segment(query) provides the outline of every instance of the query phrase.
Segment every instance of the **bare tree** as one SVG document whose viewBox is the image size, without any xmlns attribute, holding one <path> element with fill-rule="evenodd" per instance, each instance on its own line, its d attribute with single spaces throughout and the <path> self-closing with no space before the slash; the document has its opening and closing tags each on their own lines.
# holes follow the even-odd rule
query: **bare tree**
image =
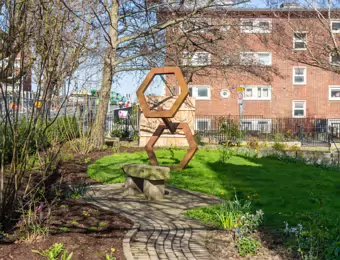
<svg viewBox="0 0 340 260">
<path fill-rule="evenodd" d="M 57 118 L 51 120 L 45 116 L 44 104 L 48 104 L 55 96 L 59 95 L 59 90 L 86 58 L 89 36 L 88 31 L 90 27 L 86 20 L 86 14 L 80 21 L 75 22 L 70 12 L 59 0 L 51 1 L 38 1 L 28 0 L 22 1 L 10 0 L 1 2 L 1 12 L 0 17 L 2 24 L 0 56 L 3 57 L 0 72 L 2 79 L 0 85 L 1 104 L 4 108 L 0 116 L 1 171 L 0 178 L 0 221 L 7 219 L 13 212 L 20 201 L 24 202 L 34 197 L 42 189 L 38 189 L 51 173 L 58 156 L 60 146 L 57 133 L 52 134 L 48 131 Z M 21 103 L 23 92 L 23 82 L 32 75 L 38 89 L 33 104 L 42 104 L 42 106 L 34 105 L 23 115 L 18 108 Z M 41 150 L 50 158 L 42 164 L 42 168 L 35 177 L 40 177 L 32 183 L 32 176 L 27 176 L 27 168 L 35 164 L 31 162 L 32 156 L 39 159 Z M 72 5 L 81 6 L 81 1 L 72 1 Z"/>
</svg>

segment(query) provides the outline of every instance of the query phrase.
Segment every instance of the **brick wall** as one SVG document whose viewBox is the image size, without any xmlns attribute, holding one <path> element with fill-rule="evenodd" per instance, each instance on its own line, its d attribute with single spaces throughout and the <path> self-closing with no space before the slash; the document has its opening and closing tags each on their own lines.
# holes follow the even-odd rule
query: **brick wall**
<svg viewBox="0 0 340 260">
<path fill-rule="evenodd" d="M 302 100 L 306 101 L 306 117 L 317 118 L 327 118 L 340 119 L 340 100 L 334 101 L 329 100 L 329 86 L 334 85 L 340 86 L 340 75 L 331 71 L 324 64 L 322 68 L 303 64 L 312 62 L 305 52 L 292 51 L 293 41 L 293 34 L 294 30 L 304 30 L 308 31 L 308 45 L 315 52 L 316 56 L 328 59 L 325 55 L 322 41 L 328 37 L 327 31 L 323 30 L 316 25 L 315 18 L 310 18 L 306 17 L 287 20 L 285 16 L 278 19 L 273 19 L 273 29 L 271 34 L 263 35 L 258 35 L 246 34 L 235 36 L 230 40 L 226 39 L 221 45 L 227 47 L 234 43 L 234 53 L 243 48 L 245 51 L 272 52 L 272 67 L 268 70 L 269 80 L 266 82 L 262 77 L 266 71 L 259 76 L 242 70 L 231 65 L 230 68 L 223 69 L 209 68 L 204 69 L 205 73 L 201 76 L 196 72 L 188 86 L 210 86 L 211 92 L 211 96 L 210 100 L 196 100 L 196 116 L 205 115 L 239 115 L 239 106 L 237 100 L 237 87 L 244 85 L 251 86 L 264 85 L 268 85 L 272 86 L 271 100 L 266 101 L 244 100 L 244 115 L 248 115 L 263 116 L 264 118 L 287 117 L 292 117 L 292 104 L 293 100 Z M 303 86 L 299 86 L 293 85 L 293 66 L 300 66 L 307 67 L 307 83 Z M 220 92 L 224 89 L 228 89 L 231 95 L 227 98 L 222 98 Z M 178 59 L 171 58 L 170 66 L 178 66 L 174 60 L 181 60 L 180 56 Z M 168 76 L 168 81 L 174 85 L 173 79 Z M 169 48 L 168 53 L 180 53 L 170 49 Z M 213 56 L 212 63 L 217 60 Z M 239 44 L 235 45 L 235 38 Z M 245 50 L 245 43 L 248 49 Z M 266 16 L 266 13 L 262 14 L 262 16 Z M 240 46 L 242 42 L 242 48 Z"/>
</svg>

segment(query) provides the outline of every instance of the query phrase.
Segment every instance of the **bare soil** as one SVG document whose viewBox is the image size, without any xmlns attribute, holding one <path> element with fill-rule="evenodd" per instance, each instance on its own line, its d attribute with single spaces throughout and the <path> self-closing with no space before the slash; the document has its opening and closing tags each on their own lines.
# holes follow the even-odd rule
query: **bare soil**
<svg viewBox="0 0 340 260">
<path fill-rule="evenodd" d="M 20 220 L 14 228 L 7 229 L 8 237 L 0 236 L 0 260 L 7 260 L 11 259 L 20 260 L 47 259 L 31 251 L 36 250 L 41 252 L 50 248 L 56 243 L 62 243 L 68 252 L 73 252 L 73 256 L 72 260 L 105 259 L 106 254 L 116 257 L 116 259 L 124 259 L 122 243 L 125 233 L 132 227 L 133 223 L 128 219 L 112 212 L 101 209 L 93 205 L 87 203 L 81 199 L 70 199 L 62 198 L 52 209 L 52 213 L 48 227 L 49 231 L 48 237 L 29 240 L 21 235 L 20 228 Z M 85 182 L 89 184 L 96 183 L 87 177 L 87 168 L 89 164 L 106 155 L 113 154 L 109 149 L 108 151 L 94 152 L 85 156 L 77 155 L 70 160 L 60 163 L 57 173 L 48 181 L 51 186 L 62 178 L 65 186 L 74 185 Z"/>
</svg>

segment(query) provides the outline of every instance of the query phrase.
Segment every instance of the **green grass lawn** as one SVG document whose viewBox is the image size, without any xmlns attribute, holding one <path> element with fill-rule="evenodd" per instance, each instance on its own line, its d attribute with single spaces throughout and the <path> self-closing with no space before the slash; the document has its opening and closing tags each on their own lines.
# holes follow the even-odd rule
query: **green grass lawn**
<svg viewBox="0 0 340 260">
<path fill-rule="evenodd" d="M 239 156 L 234 156 L 225 164 L 219 163 L 219 151 L 199 151 L 186 169 L 181 172 L 172 172 L 169 184 L 179 188 L 206 193 L 228 199 L 233 197 L 235 189 L 239 198 L 247 199 L 250 195 L 259 194 L 254 200 L 254 206 L 263 210 L 265 215 L 264 223 L 267 228 L 284 228 L 284 220 L 291 224 L 303 223 L 309 217 L 318 212 L 328 216 L 335 223 L 340 213 L 340 173 L 329 171 L 319 168 L 296 163 L 290 163 L 268 158 L 246 158 Z M 106 183 L 119 183 L 125 180 L 120 165 L 126 163 L 143 163 L 148 164 L 148 158 L 145 152 L 130 154 L 118 154 L 102 158 L 90 166 L 88 173 L 93 178 Z M 179 162 L 186 152 L 176 150 L 173 158 L 169 150 L 161 150 L 156 152 L 159 162 L 163 165 L 171 165 Z"/>
</svg>

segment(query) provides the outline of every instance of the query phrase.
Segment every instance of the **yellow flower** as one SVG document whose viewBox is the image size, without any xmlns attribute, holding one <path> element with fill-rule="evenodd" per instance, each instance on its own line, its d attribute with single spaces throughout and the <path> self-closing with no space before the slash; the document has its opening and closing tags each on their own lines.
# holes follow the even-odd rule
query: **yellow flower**
<svg viewBox="0 0 340 260">
<path fill-rule="evenodd" d="M 111 252 L 114 253 L 116 252 L 116 249 L 115 248 L 111 248 Z"/>
<path fill-rule="evenodd" d="M 224 145 L 225 148 L 227 144 L 227 143 L 222 144 Z"/>
<path fill-rule="evenodd" d="M 234 148 L 230 149 L 233 151 L 234 151 Z"/>
<path fill-rule="evenodd" d="M 258 151 L 256 148 L 255 150 L 256 154 Z"/>
<path fill-rule="evenodd" d="M 224 195 L 224 192 L 221 192 L 221 195 Z"/>
<path fill-rule="evenodd" d="M 248 199 L 250 199 L 250 196 L 248 194 Z"/>
</svg>

